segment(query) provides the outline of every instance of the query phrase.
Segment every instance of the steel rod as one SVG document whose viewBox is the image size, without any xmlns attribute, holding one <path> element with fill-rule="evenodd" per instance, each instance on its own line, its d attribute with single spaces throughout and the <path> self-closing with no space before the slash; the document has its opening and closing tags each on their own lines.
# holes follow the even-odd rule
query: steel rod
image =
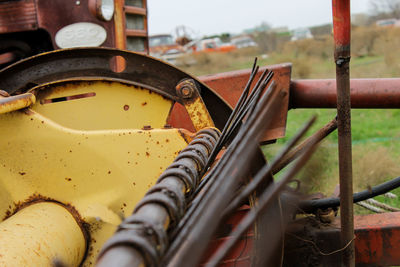
<svg viewBox="0 0 400 267">
<path fill-rule="evenodd" d="M 351 242 L 342 253 L 342 262 L 344 266 L 350 267 L 355 266 L 354 243 L 354 228 L 353 203 L 352 153 L 351 130 L 351 109 L 350 86 L 349 66 L 350 60 L 350 33 L 351 29 L 350 18 L 350 0 L 332 0 L 333 20 L 333 25 L 335 48 L 334 58 L 336 67 L 337 101 L 338 123 L 338 137 L 339 159 L 340 195 L 341 235 L 341 241 L 343 247 Z"/>
<path fill-rule="evenodd" d="M 306 144 L 312 141 L 312 140 L 316 138 L 320 141 L 321 141 L 331 133 L 335 130 L 337 129 L 337 119 L 335 118 L 327 124 L 320 129 L 315 133 L 293 149 L 289 152 L 282 158 L 280 160 L 272 170 L 272 174 L 276 174 L 284 168 L 294 160 L 296 159 L 301 152 L 308 145 Z"/>
</svg>

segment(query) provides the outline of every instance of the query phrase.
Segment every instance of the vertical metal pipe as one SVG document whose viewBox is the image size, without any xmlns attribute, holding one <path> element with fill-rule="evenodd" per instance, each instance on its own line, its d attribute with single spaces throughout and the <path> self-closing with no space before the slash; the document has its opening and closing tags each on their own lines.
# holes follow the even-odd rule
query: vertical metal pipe
<svg viewBox="0 0 400 267">
<path fill-rule="evenodd" d="M 352 153 L 351 130 L 351 112 L 350 89 L 349 69 L 350 55 L 350 33 L 351 29 L 350 16 L 350 0 L 332 0 L 334 38 L 335 46 L 334 56 L 336 67 L 337 101 L 338 125 L 339 164 L 340 190 L 341 239 L 343 247 L 347 246 L 342 255 L 343 266 L 355 266 L 354 245 L 352 241 L 354 238 L 354 225 L 352 196 L 353 192 L 352 177 Z"/>
</svg>

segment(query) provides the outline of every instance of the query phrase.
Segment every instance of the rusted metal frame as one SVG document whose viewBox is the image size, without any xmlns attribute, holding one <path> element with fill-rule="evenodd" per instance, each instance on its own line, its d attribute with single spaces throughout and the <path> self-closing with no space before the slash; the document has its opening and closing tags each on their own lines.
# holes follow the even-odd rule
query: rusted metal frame
<svg viewBox="0 0 400 267">
<path fill-rule="evenodd" d="M 225 210 L 223 216 L 227 216 L 236 210 L 248 197 L 251 193 L 255 191 L 260 184 L 262 184 L 271 172 L 275 168 L 276 164 L 279 164 L 284 157 L 290 152 L 293 147 L 304 135 L 313 124 L 317 118 L 314 116 L 296 133 L 294 137 L 289 140 L 289 141 L 274 158 L 270 163 L 263 166 L 263 167 L 251 181 L 240 191 L 239 195 L 234 197 L 229 205 Z M 306 148 L 310 143 L 310 142 L 304 147 Z M 300 151 L 301 154 L 304 150 Z"/>
<path fill-rule="evenodd" d="M 115 39 L 115 48 L 122 49 L 126 49 L 126 44 L 125 25 L 126 25 L 124 9 L 124 0 L 115 0 L 115 12 L 113 18 L 114 23 Z"/>
<path fill-rule="evenodd" d="M 267 209 L 273 200 L 277 198 L 286 185 L 298 172 L 305 164 L 311 156 L 315 149 L 317 144 L 318 144 L 318 140 L 314 139 L 314 143 L 309 143 L 305 150 L 290 170 L 284 175 L 280 181 L 275 184 L 269 186 L 261 195 L 258 200 L 257 206 L 248 213 L 243 219 L 232 234 L 230 239 L 223 245 L 209 261 L 206 266 L 209 267 L 213 267 L 217 266 L 219 262 L 223 259 L 232 248 L 239 239 L 255 221 L 260 214 Z"/>
<path fill-rule="evenodd" d="M 205 251 L 207 245 L 220 222 L 223 210 L 230 201 L 226 196 L 234 192 L 243 178 L 249 171 L 250 166 L 249 161 L 251 161 L 257 148 L 257 143 L 263 132 L 269 125 L 278 108 L 286 94 L 281 91 L 275 90 L 276 86 L 273 82 L 270 89 L 274 93 L 268 98 L 268 94 L 264 94 L 260 101 L 256 110 L 250 117 L 233 142 L 228 150 L 232 150 L 232 156 L 230 161 L 221 172 L 220 176 L 196 210 L 196 216 L 195 216 L 196 223 L 184 239 L 178 235 L 176 239 L 183 241 L 173 259 L 168 262 L 169 266 L 193 266 L 199 263 L 201 257 Z M 228 176 L 230 179 L 223 179 Z M 180 234 L 184 233 L 181 230 Z"/>
<path fill-rule="evenodd" d="M 208 109 L 216 126 L 222 129 L 231 112 L 230 108 L 223 99 L 222 99 L 208 87 L 192 76 L 155 59 L 147 57 L 142 54 L 108 48 L 77 48 L 54 51 L 29 58 L 18 62 L 4 69 L 0 73 L 0 87 L 11 95 L 27 91 L 34 86 L 63 79 L 65 80 L 78 77 L 100 77 L 131 81 L 141 85 L 147 89 L 152 90 L 174 101 L 181 102 L 181 99 L 177 95 L 175 88 L 180 81 L 187 78 L 195 80 L 200 89 L 202 98 Z M 126 66 L 125 70 L 121 72 L 114 72 L 110 66 L 110 61 L 118 57 L 125 58 Z"/>
<path fill-rule="evenodd" d="M 175 161 L 160 177 L 156 185 L 149 190 L 146 195 L 137 205 L 132 215 L 124 220 L 119 226 L 117 232 L 105 244 L 98 257 L 97 266 L 115 266 L 116 262 L 120 266 L 139 266 L 143 264 L 147 266 L 158 266 L 160 259 L 165 252 L 168 246 L 168 241 L 167 230 L 171 227 L 175 226 L 182 216 L 186 205 L 185 194 L 193 192 L 199 180 L 199 175 L 211 150 L 200 141 L 206 137 L 213 141 L 214 146 L 216 142 L 215 136 L 219 134 L 213 129 L 209 129 L 208 132 L 204 130 L 198 134 L 196 139 L 185 149 L 179 154 Z M 192 151 L 198 151 L 199 158 L 192 158 Z"/>
<path fill-rule="evenodd" d="M 34 0 L 30 0 L 28 1 L 9 1 L 0 3 L 0 33 L 2 34 L 6 33 L 28 31 L 34 30 L 38 29 L 37 14 Z"/>
<path fill-rule="evenodd" d="M 184 217 L 180 222 L 178 226 L 171 234 L 171 239 L 174 239 L 179 232 L 182 239 L 185 234 L 180 232 L 185 226 L 184 232 L 188 232 L 192 224 L 195 223 L 194 214 L 197 210 L 203 199 L 212 186 L 214 182 L 220 174 L 220 172 L 228 162 L 232 150 L 228 150 L 224 158 L 203 178 L 198 187 L 192 196 L 194 198 Z M 247 95 L 247 90 L 244 91 L 237 106 L 236 112 L 244 113 L 240 111 L 241 107 L 248 107 L 255 106 L 261 93 L 269 82 L 269 75 L 266 79 L 267 69 L 261 76 L 249 98 L 253 100 L 251 102 L 246 99 Z M 244 118 L 241 116 L 237 117 L 234 110 L 231 117 L 228 121 L 226 127 L 224 127 L 226 135 L 230 128 L 228 124 L 236 124 L 232 120 L 238 121 Z M 219 141 L 211 153 L 206 165 L 205 172 L 212 159 L 221 148 L 221 146 L 217 151 L 217 145 L 222 146 Z M 176 238 L 177 241 L 173 243 L 168 254 L 167 255 L 166 260 L 168 260 L 168 256 L 173 254 L 180 243 L 179 238 Z M 250 85 L 253 77 L 251 75 L 248 85 Z M 221 135 L 220 141 L 224 136 L 224 131 Z M 266 93 L 268 98 L 271 90 Z M 191 218 L 191 224 L 186 225 Z"/>
<path fill-rule="evenodd" d="M 342 254 L 342 263 L 346 266 L 355 266 L 354 255 L 354 227 L 353 200 L 352 156 L 351 125 L 351 110 L 350 87 L 349 65 L 350 63 L 350 34 L 351 30 L 350 15 L 350 0 L 332 0 L 333 20 L 333 25 L 335 48 L 334 58 L 336 66 L 337 102 L 338 135 L 340 194 L 341 236 L 341 241 L 343 247 L 350 243 L 345 249 Z"/>
<path fill-rule="evenodd" d="M 317 139 L 319 143 L 321 141 L 331 133 L 335 130 L 337 129 L 337 120 L 336 118 L 324 126 L 311 136 L 305 140 L 304 141 L 289 152 L 283 157 L 280 160 L 274 167 L 272 170 L 272 173 L 275 174 L 282 170 L 284 168 L 294 160 L 296 159 L 301 152 L 308 144 L 308 143 L 313 142 L 314 139 Z"/>
<path fill-rule="evenodd" d="M 340 241 L 340 221 L 337 217 L 332 224 L 323 224 L 311 219 L 303 220 L 297 220 L 290 225 L 286 235 L 284 266 L 297 266 L 304 267 L 312 265 L 315 266 L 337 266 L 340 259 L 340 253 L 343 248 Z M 400 243 L 400 212 L 364 215 L 359 215 L 354 217 L 355 241 L 355 261 L 358 266 L 398 266 L 400 263 L 400 248 L 398 244 Z"/>
<path fill-rule="evenodd" d="M 400 78 L 381 78 L 379 79 L 351 79 L 350 82 L 351 107 L 356 109 L 371 108 L 383 109 L 392 108 L 400 108 L 400 92 L 398 89 L 400 86 Z M 334 79 L 311 79 L 309 80 L 292 80 L 290 88 L 290 99 L 289 108 L 336 108 L 337 102 L 336 83 Z"/>
</svg>

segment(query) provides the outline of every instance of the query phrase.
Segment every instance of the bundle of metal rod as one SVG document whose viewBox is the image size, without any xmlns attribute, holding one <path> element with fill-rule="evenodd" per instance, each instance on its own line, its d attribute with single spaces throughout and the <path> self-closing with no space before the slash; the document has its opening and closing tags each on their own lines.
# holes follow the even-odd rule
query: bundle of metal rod
<svg viewBox="0 0 400 267">
<path fill-rule="evenodd" d="M 214 167 L 215 168 L 212 186 L 208 186 L 200 203 L 196 208 L 188 222 L 182 230 L 178 233 L 166 255 L 164 263 L 168 263 L 171 266 L 196 266 L 199 262 L 213 234 L 221 221 L 223 212 L 231 200 L 230 196 L 235 192 L 239 185 L 248 174 L 251 167 L 251 163 L 258 148 L 258 142 L 264 130 L 269 126 L 279 107 L 282 103 L 282 99 L 287 95 L 281 91 L 277 90 L 273 82 L 267 91 L 258 102 L 256 97 L 255 102 L 257 105 L 244 124 L 237 135 L 232 142 L 218 165 Z"/>
<path fill-rule="evenodd" d="M 113 237 L 108 240 L 99 254 L 97 264 L 97 266 L 138 266 L 141 264 L 148 266 L 158 266 L 161 258 L 167 249 L 169 241 L 167 234 L 168 228 L 174 227 L 183 216 L 186 206 L 186 196 L 193 193 L 200 180 L 200 175 L 213 148 L 216 144 L 220 135 L 219 130 L 212 128 L 202 130 L 197 133 L 196 137 L 185 149 L 180 152 L 175 160 L 159 178 L 156 185 L 149 190 L 146 195 L 136 206 L 133 214 L 121 223 Z"/>
<path fill-rule="evenodd" d="M 206 265 L 208 267 L 215 267 L 227 254 L 234 245 L 240 238 L 244 233 L 255 221 L 260 214 L 267 208 L 271 205 L 272 201 L 276 199 L 289 181 L 292 179 L 305 164 L 312 154 L 318 144 L 318 140 L 314 139 L 312 143 L 307 146 L 299 158 L 292 167 L 282 178 L 279 182 L 273 184 L 263 191 L 258 200 L 258 204 L 245 216 L 235 230 L 230 236 L 230 239 L 226 242 L 223 245 L 214 255 Z"/>
<path fill-rule="evenodd" d="M 254 63 L 252 73 L 246 86 L 235 108 L 227 122 L 223 130 L 219 141 L 212 152 L 206 165 L 206 170 L 210 164 L 210 162 L 214 161 L 215 157 L 226 143 L 238 129 L 246 115 L 251 114 L 259 99 L 262 93 L 268 84 L 274 74 L 265 70 L 254 87 L 250 95 L 248 95 L 250 88 L 258 69 L 256 65 L 257 58 Z M 227 163 L 228 156 L 224 156 L 224 160 L 221 161 L 204 177 L 199 186 L 193 195 L 194 198 L 184 217 L 181 221 L 178 226 L 171 234 L 171 239 L 175 239 L 176 235 L 181 232 L 188 222 L 189 218 L 193 218 L 193 213 L 195 212 L 209 188 L 210 188 L 215 180 L 214 177 L 217 177 L 219 174 L 218 170 L 221 170 L 223 166 Z M 176 250 L 179 242 L 174 242 L 166 258 Z M 265 95 L 267 100 L 270 96 L 272 90 L 268 90 Z M 186 231 L 191 228 L 188 226 Z M 202 193 L 198 194 L 202 189 Z M 184 234 L 180 235 L 184 237 Z M 230 152 L 225 153 L 229 154 Z"/>
</svg>

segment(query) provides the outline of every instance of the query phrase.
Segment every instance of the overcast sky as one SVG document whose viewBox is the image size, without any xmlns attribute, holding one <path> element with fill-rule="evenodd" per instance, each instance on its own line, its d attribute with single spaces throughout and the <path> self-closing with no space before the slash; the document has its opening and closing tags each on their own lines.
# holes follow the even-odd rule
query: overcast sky
<svg viewBox="0 0 400 267">
<path fill-rule="evenodd" d="M 187 26 L 200 36 L 223 33 L 224 32 L 239 33 L 243 30 L 259 25 L 264 21 L 270 24 L 274 27 L 287 26 L 291 29 L 328 23 L 332 23 L 331 4 L 331 0 L 219 0 L 148 0 L 149 34 L 172 33 L 177 25 L 183 25 Z M 351 12 L 355 13 L 368 12 L 370 8 L 368 0 L 351 0 Z"/>
</svg>

